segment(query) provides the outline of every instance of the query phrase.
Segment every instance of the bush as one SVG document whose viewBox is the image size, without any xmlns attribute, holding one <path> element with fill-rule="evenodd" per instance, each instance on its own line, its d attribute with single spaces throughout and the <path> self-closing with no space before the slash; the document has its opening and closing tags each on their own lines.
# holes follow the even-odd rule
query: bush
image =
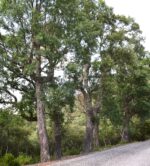
<svg viewBox="0 0 150 166">
<path fill-rule="evenodd" d="M 19 155 L 16 159 L 11 153 L 8 153 L 6 154 L 2 157 L 0 159 L 0 166 L 19 166 L 31 163 L 32 162 L 32 158 L 24 154 Z"/>
<path fill-rule="evenodd" d="M 149 139 L 150 139 L 150 120 L 145 120 L 147 121 L 141 122 L 140 121 L 135 123 L 134 125 L 134 129 L 131 134 L 131 139 L 134 140 L 139 141 L 143 141 Z"/>
<path fill-rule="evenodd" d="M 80 148 L 72 147 L 71 149 L 67 148 L 66 150 L 65 148 L 64 156 L 75 155 L 77 155 L 81 153 L 81 149 Z"/>
<path fill-rule="evenodd" d="M 74 132 L 76 133 L 74 133 L 73 129 L 72 132 L 68 130 L 69 131 L 66 131 L 64 138 L 63 136 L 62 145 L 62 151 L 64 156 L 73 155 L 77 155 L 81 153 L 82 152 L 83 142 L 83 133 Z"/>
<path fill-rule="evenodd" d="M 20 154 L 15 160 L 16 161 L 21 165 L 30 164 L 32 162 L 32 158 L 31 157 L 24 154 Z"/>
<path fill-rule="evenodd" d="M 0 158 L 0 166 L 20 166 L 20 165 L 16 160 L 15 162 L 15 157 L 10 153 L 5 154 L 3 157 Z"/>
</svg>

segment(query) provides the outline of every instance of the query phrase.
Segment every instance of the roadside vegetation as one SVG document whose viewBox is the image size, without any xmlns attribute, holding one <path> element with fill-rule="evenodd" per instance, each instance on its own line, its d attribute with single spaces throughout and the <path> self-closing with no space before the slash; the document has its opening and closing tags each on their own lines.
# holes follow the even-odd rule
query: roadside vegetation
<svg viewBox="0 0 150 166">
<path fill-rule="evenodd" d="M 32 163 L 41 162 L 45 162 L 66 156 L 87 153 L 109 146 L 136 141 L 143 141 L 150 138 L 150 54 L 145 49 L 143 45 L 144 40 L 139 25 L 135 22 L 133 18 L 115 14 L 112 8 L 106 5 L 103 0 L 98 1 L 90 0 L 52 0 L 48 1 L 40 0 L 9 0 L 0 0 L 0 105 L 0 166 L 17 166 Z"/>
</svg>

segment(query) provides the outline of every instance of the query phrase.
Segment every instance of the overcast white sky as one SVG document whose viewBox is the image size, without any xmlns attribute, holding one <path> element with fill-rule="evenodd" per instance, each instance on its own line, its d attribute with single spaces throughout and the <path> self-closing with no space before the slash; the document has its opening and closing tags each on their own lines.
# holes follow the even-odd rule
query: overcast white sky
<svg viewBox="0 0 150 166">
<path fill-rule="evenodd" d="M 146 50 L 150 51 L 150 0 L 105 0 L 106 4 L 114 8 L 114 12 L 118 14 L 122 14 L 124 15 L 133 17 L 138 24 L 140 25 L 140 29 L 143 31 L 143 35 L 145 38 L 145 44 Z"/>
</svg>

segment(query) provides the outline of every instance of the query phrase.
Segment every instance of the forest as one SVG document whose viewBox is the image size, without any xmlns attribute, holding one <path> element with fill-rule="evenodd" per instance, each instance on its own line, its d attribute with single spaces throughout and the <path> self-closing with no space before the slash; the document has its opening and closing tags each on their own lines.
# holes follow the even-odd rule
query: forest
<svg viewBox="0 0 150 166">
<path fill-rule="evenodd" d="M 144 39 L 139 25 L 133 18 L 115 14 L 112 8 L 107 5 L 104 0 L 0 0 L 0 166 L 17 166 L 39 162 L 46 162 L 52 160 L 58 160 L 65 156 L 69 156 L 83 154 L 95 151 L 125 143 L 150 139 L 150 53 L 144 48 Z"/>
</svg>

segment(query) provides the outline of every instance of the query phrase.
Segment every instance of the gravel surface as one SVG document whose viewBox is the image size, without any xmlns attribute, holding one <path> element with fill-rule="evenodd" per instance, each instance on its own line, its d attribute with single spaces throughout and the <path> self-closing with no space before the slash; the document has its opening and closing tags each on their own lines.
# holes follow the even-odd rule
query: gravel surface
<svg viewBox="0 0 150 166">
<path fill-rule="evenodd" d="M 65 160 L 60 161 L 49 164 L 45 164 L 45 166 L 150 166 L 150 140 L 148 141 L 142 142 L 129 144 L 122 146 L 117 147 L 107 150 L 101 152 L 97 152 L 87 155 L 71 159 Z"/>
</svg>

